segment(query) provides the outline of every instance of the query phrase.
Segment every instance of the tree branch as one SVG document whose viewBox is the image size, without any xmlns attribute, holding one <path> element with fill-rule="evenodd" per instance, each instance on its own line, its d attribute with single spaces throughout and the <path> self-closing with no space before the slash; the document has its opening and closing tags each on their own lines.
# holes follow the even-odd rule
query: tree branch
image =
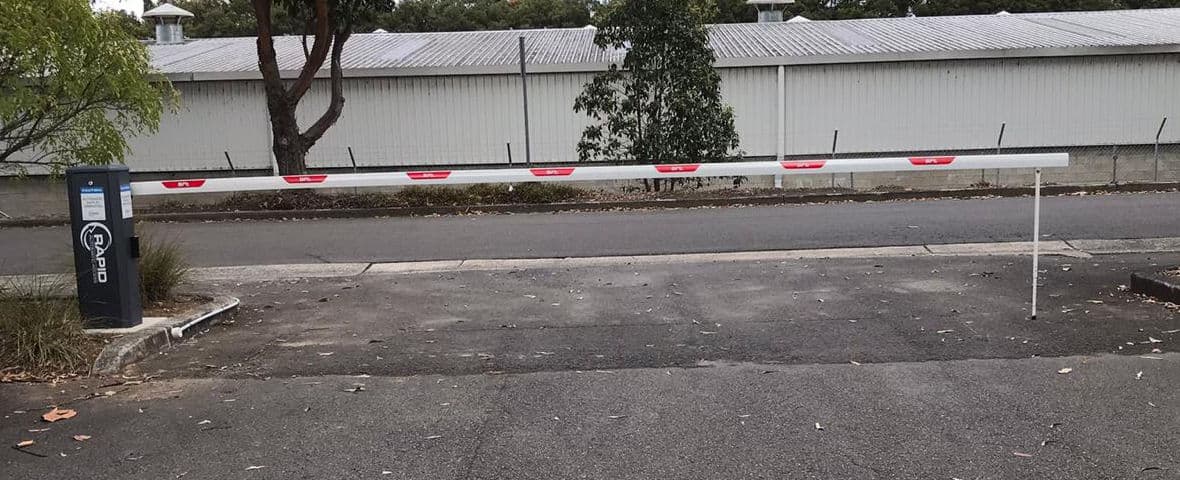
<svg viewBox="0 0 1180 480">
<path fill-rule="evenodd" d="M 253 5 L 257 22 L 257 37 L 256 44 L 259 60 L 259 67 L 268 90 L 276 87 L 282 90 L 282 84 L 273 43 L 271 11 L 272 0 L 253 0 Z"/>
<path fill-rule="evenodd" d="M 315 76 L 322 66 L 327 57 L 333 42 L 327 0 L 314 0 L 314 13 L 315 23 L 314 40 L 311 52 L 304 65 L 298 78 L 289 91 L 289 97 L 293 102 L 298 102 L 311 86 Z"/>
<path fill-rule="evenodd" d="M 351 25 L 346 25 L 335 32 L 331 57 L 331 101 L 327 110 L 302 136 L 310 143 L 316 142 L 326 131 L 330 127 L 335 124 L 342 112 L 345 100 L 343 93 L 343 79 L 341 61 L 343 47 L 350 35 Z"/>
</svg>

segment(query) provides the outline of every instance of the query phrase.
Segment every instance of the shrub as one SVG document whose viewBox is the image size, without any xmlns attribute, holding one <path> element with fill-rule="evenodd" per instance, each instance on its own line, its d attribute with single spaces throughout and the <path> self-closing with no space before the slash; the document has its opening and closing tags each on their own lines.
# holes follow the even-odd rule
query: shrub
<svg viewBox="0 0 1180 480">
<path fill-rule="evenodd" d="M 40 277 L 26 282 L 8 282 L 0 287 L 0 365 L 30 372 L 74 372 L 89 368 L 91 359 L 99 344 L 98 340 L 90 338 L 84 333 L 76 298 L 66 295 L 66 284 L 63 278 Z"/>
<path fill-rule="evenodd" d="M 184 257 L 182 246 L 179 242 L 171 238 L 161 238 L 154 235 L 141 235 L 139 270 L 141 296 L 144 303 L 152 303 L 168 300 L 172 298 L 177 287 L 190 276 L 190 268 Z"/>
</svg>

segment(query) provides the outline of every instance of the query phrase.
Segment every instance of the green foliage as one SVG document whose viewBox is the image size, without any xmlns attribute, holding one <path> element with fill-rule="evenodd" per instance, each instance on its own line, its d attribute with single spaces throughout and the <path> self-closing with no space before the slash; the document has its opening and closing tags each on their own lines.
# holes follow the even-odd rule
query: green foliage
<svg viewBox="0 0 1180 480">
<path fill-rule="evenodd" d="M 383 27 L 390 31 L 409 32 L 460 31 L 506 29 L 577 27 L 589 25 L 592 1 L 588 0 L 405 0 L 399 3 Z"/>
<path fill-rule="evenodd" d="M 107 20 L 115 24 L 126 33 L 133 38 L 143 40 L 154 38 L 154 30 L 153 26 L 140 20 L 135 15 L 122 10 L 103 10 L 95 14 L 102 17 L 111 17 Z"/>
<path fill-rule="evenodd" d="M 715 56 L 708 44 L 707 34 L 702 22 L 709 13 L 689 0 L 615 0 L 597 13 L 595 43 L 604 48 L 627 49 L 622 68 L 612 64 L 608 71 L 597 75 L 575 101 L 574 109 L 590 116 L 595 122 L 584 130 L 578 149 L 580 160 L 617 160 L 653 163 L 703 162 L 725 160 L 738 145 L 732 109 L 723 103 L 720 93 L 720 78 L 713 66 Z"/>
<path fill-rule="evenodd" d="M 144 303 L 153 303 L 172 299 L 176 289 L 180 284 L 187 280 L 190 274 L 190 267 L 186 260 L 182 246 L 177 240 L 170 238 L 162 238 L 151 235 L 141 235 L 140 252 L 138 268 L 140 280 L 141 297 Z"/>
<path fill-rule="evenodd" d="M 87 337 L 83 331 L 77 300 L 66 295 L 65 279 L 50 279 L 41 277 L 28 282 L 10 283 L 0 286 L 0 368 L 15 367 L 21 371 L 32 372 L 57 371 L 72 372 L 87 369 L 98 342 Z"/>
<path fill-rule="evenodd" d="M 591 0 L 406 0 L 393 4 L 388 2 L 369 5 L 359 10 L 355 20 L 354 32 L 369 32 L 379 28 L 395 32 L 423 32 L 537 28 L 581 27 L 590 23 Z M 194 18 L 186 20 L 186 36 L 196 38 L 253 36 L 257 30 L 251 0 L 175 0 L 176 5 L 195 14 Z M 296 0 L 288 2 L 277 2 L 273 14 L 273 30 L 276 35 L 302 34 L 306 17 L 304 2 Z"/>
<path fill-rule="evenodd" d="M 152 73 L 146 48 L 121 27 L 118 15 L 94 15 L 85 0 L 2 0 L 0 4 L 0 171 L 26 173 L 29 167 L 43 168 L 55 173 L 67 166 L 77 164 L 107 164 L 121 162 L 127 150 L 125 135 L 157 130 L 162 109 L 176 101 L 175 92 L 164 78 Z"/>
</svg>

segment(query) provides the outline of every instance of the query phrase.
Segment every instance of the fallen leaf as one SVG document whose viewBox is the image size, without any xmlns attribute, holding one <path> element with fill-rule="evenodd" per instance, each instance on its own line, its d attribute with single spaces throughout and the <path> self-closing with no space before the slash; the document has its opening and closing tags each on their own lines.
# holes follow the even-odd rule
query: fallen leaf
<svg viewBox="0 0 1180 480">
<path fill-rule="evenodd" d="M 52 423 L 61 420 L 72 418 L 77 415 L 76 411 L 68 409 L 60 409 L 55 406 L 52 410 L 42 415 L 42 419 L 47 422 Z"/>
<path fill-rule="evenodd" d="M 1071 373 L 1074 369 L 1066 367 L 1068 368 L 1063 368 L 1057 371 L 1058 374 L 1067 374 Z"/>
<path fill-rule="evenodd" d="M 426 440 L 430 440 L 442 438 L 442 435 L 433 435 L 425 437 Z"/>
<path fill-rule="evenodd" d="M 862 364 L 856 361 L 850 361 L 851 364 L 856 366 L 860 366 Z"/>
<path fill-rule="evenodd" d="M 1163 343 L 1163 341 L 1149 336 L 1148 341 L 1148 342 L 1153 344 L 1156 343 Z"/>
<path fill-rule="evenodd" d="M 77 434 L 79 435 L 73 435 L 72 438 L 76 441 L 81 442 L 86 441 L 92 438 L 91 436 L 87 435 Z"/>
<path fill-rule="evenodd" d="M 329 356 L 334 355 L 334 352 L 321 352 L 317 354 L 320 356 Z"/>
<path fill-rule="evenodd" d="M 44 432 L 49 431 L 52 429 L 50 428 L 43 428 L 41 429 L 32 429 L 26 430 L 30 433 L 40 433 Z"/>
<path fill-rule="evenodd" d="M 352 388 L 344 390 L 345 392 L 352 393 L 356 393 L 361 392 L 366 390 L 363 386 L 357 385 Z"/>
<path fill-rule="evenodd" d="M 1104 304 L 1104 301 L 1100 300 L 1087 300 L 1088 303 L 1095 304 Z"/>
<path fill-rule="evenodd" d="M 34 445 L 36 442 L 33 440 L 23 440 L 16 444 L 16 448 L 23 448 Z"/>
<path fill-rule="evenodd" d="M 935 333 L 942 334 L 951 333 L 955 331 L 952 329 L 945 329 L 943 330 L 939 330 Z"/>
<path fill-rule="evenodd" d="M 1143 371 L 1139 371 L 1135 376 L 1136 380 L 1141 380 L 1143 376 Z"/>
<path fill-rule="evenodd" d="M 204 425 L 213 423 L 211 421 L 211 420 L 206 419 L 197 423 L 197 425 Z"/>
<path fill-rule="evenodd" d="M 620 419 L 625 418 L 628 416 L 626 415 L 611 415 L 606 418 L 613 419 Z"/>
<path fill-rule="evenodd" d="M 244 470 L 248 471 L 253 470 L 257 470 L 265 468 L 265 466 L 249 466 Z"/>
<path fill-rule="evenodd" d="M 1013 455 L 1019 457 L 1033 457 L 1033 455 L 1031 454 L 1021 452 L 1017 451 L 1013 451 Z"/>
<path fill-rule="evenodd" d="M 713 335 L 719 333 L 715 331 L 699 331 L 700 334 L 705 335 Z"/>
<path fill-rule="evenodd" d="M 824 426 L 823 428 L 820 423 L 816 422 L 815 425 L 815 429 L 818 431 L 822 431 L 824 430 Z"/>
</svg>

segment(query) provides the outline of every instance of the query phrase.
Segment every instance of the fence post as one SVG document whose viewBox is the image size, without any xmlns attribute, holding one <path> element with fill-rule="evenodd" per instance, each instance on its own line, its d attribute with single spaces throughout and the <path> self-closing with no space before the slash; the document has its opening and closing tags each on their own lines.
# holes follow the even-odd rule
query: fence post
<svg viewBox="0 0 1180 480">
<path fill-rule="evenodd" d="M 1002 122 L 997 141 L 996 152 L 997 155 L 1001 154 L 1003 137 L 1006 129 L 1006 122 Z M 996 169 L 995 185 L 993 186 L 998 188 L 1000 185 L 1000 177 L 1001 171 L 1000 169 Z"/>
<path fill-rule="evenodd" d="M 525 153 L 526 153 L 526 165 L 531 166 L 531 146 L 529 122 L 529 111 L 528 106 L 527 83 L 526 56 L 525 37 L 520 35 L 519 40 L 519 55 L 523 103 L 524 119 Z"/>
<path fill-rule="evenodd" d="M 1112 145 L 1112 179 L 1110 183 L 1113 185 L 1117 185 L 1117 173 L 1118 151 L 1118 145 Z"/>
<path fill-rule="evenodd" d="M 353 170 L 353 173 L 357 173 L 358 169 L 353 152 L 351 146 L 347 146 L 347 150 L 349 155 Z"/>
<path fill-rule="evenodd" d="M 1154 156 L 1153 179 L 1154 183 L 1159 181 L 1159 140 L 1166 123 L 1168 117 L 1164 116 L 1162 120 L 1156 135 L 1154 145 Z"/>
<path fill-rule="evenodd" d="M 231 176 L 236 177 L 236 170 L 228 153 L 228 151 L 223 151 L 226 160 L 231 170 Z"/>
<path fill-rule="evenodd" d="M 830 157 L 833 161 L 836 156 L 837 145 L 838 139 L 838 129 L 834 129 L 832 144 L 831 153 Z M 833 173 L 831 179 L 831 188 L 834 190 L 836 187 L 836 175 L 837 174 Z"/>
</svg>

